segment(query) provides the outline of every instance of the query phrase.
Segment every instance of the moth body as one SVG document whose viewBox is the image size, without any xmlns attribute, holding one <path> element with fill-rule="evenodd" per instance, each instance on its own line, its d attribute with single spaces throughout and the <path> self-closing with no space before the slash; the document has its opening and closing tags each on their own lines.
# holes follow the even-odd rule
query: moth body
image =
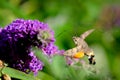
<svg viewBox="0 0 120 80">
<path fill-rule="evenodd" d="M 64 56 L 67 56 L 73 58 L 80 58 L 84 56 L 84 55 L 88 56 L 89 63 L 91 64 L 95 64 L 96 63 L 94 57 L 93 50 L 90 48 L 89 47 L 85 40 L 85 39 L 88 35 L 94 31 L 94 29 L 90 29 L 92 30 L 89 30 L 85 32 L 79 37 L 74 36 L 73 39 L 73 40 L 75 44 L 77 46 L 64 52 Z"/>
</svg>

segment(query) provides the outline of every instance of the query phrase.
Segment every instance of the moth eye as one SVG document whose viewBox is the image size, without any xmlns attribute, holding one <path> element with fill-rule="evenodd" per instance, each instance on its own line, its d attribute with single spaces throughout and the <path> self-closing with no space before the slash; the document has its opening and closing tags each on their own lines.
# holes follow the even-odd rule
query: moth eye
<svg viewBox="0 0 120 80">
<path fill-rule="evenodd" d="M 75 38 L 74 41 L 77 41 Z"/>
<path fill-rule="evenodd" d="M 75 39 L 74 37 L 74 41 L 77 41 L 76 37 Z"/>
</svg>

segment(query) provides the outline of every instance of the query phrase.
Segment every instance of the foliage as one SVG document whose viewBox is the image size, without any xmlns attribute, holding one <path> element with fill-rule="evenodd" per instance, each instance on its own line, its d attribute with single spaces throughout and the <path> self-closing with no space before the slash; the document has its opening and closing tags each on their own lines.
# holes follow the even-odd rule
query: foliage
<svg viewBox="0 0 120 80">
<path fill-rule="evenodd" d="M 67 65 L 63 56 L 54 56 L 52 61 L 54 62 L 50 63 L 49 64 L 49 60 L 43 55 L 39 55 L 41 52 L 35 49 L 37 57 L 41 59 L 42 57 L 42 61 L 46 64 L 45 68 L 41 71 L 40 70 L 37 76 L 33 76 L 33 73 L 27 74 L 21 72 L 9 67 L 5 67 L 2 71 L 4 73 L 9 75 L 10 77 L 25 80 L 55 80 L 110 80 L 114 79 L 115 80 L 119 80 L 120 70 L 119 71 L 120 65 L 120 45 L 119 47 L 120 41 L 120 26 L 119 22 L 120 18 L 119 15 L 120 11 L 119 0 L 91 0 L 93 1 L 87 0 L 73 0 L 75 1 L 69 0 L 0 0 L 0 27 L 4 26 L 8 24 L 17 18 L 30 19 L 37 19 L 44 22 L 48 23 L 53 30 L 55 31 L 56 45 L 61 49 L 67 50 L 68 49 L 75 47 L 75 45 L 72 40 L 73 35 L 74 36 L 78 36 L 85 31 L 94 28 L 95 30 L 91 35 L 86 38 L 86 40 L 91 48 L 95 51 L 94 52 L 96 58 L 96 62 L 97 62 L 95 66 L 88 65 L 86 58 L 86 57 L 82 60 L 86 60 L 86 64 L 91 67 L 89 68 L 79 64 L 76 64 L 76 66 L 69 66 Z"/>
</svg>

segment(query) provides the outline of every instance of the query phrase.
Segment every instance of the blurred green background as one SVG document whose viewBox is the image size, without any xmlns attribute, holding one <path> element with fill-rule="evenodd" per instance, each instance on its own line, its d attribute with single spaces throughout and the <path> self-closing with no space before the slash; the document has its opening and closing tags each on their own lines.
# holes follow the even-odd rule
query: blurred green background
<svg viewBox="0 0 120 80">
<path fill-rule="evenodd" d="M 58 49 L 62 49 L 66 50 L 75 47 L 75 44 L 73 43 L 72 36 L 78 36 L 85 31 L 94 28 L 95 30 L 92 34 L 87 37 L 86 40 L 91 48 L 93 48 L 96 59 L 97 64 L 95 66 L 98 70 L 99 68 L 100 74 L 97 76 L 101 75 L 105 77 L 103 78 L 94 78 L 94 80 L 98 79 L 105 80 L 120 80 L 120 29 L 120 1 L 114 0 L 0 0 L 0 26 L 3 27 L 7 25 L 11 22 L 17 18 L 30 19 L 37 19 L 43 22 L 44 22 L 48 23 L 51 28 L 55 31 L 56 45 L 60 48 Z M 54 65 L 56 65 L 54 71 L 42 71 L 44 72 L 49 75 L 50 75 L 57 80 L 80 80 L 85 79 L 80 77 L 84 76 L 84 71 L 76 71 L 70 68 L 71 71 L 61 72 L 62 68 L 57 65 L 61 65 L 65 65 L 61 63 L 61 57 L 55 57 Z M 72 75 L 71 78 L 66 79 L 66 78 L 62 76 L 66 73 Z M 93 80 L 92 76 L 90 76 L 92 77 L 87 80 Z M 55 73 L 54 75 L 49 73 Z M 50 80 L 46 78 L 45 80 Z"/>
</svg>

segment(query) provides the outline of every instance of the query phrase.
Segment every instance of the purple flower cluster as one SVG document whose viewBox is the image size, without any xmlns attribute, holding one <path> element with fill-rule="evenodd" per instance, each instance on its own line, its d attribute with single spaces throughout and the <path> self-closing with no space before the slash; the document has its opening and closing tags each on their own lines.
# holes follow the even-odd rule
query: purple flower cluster
<svg viewBox="0 0 120 80">
<path fill-rule="evenodd" d="M 41 71 L 44 65 L 40 60 L 36 57 L 31 49 L 33 47 L 37 47 L 43 51 L 47 56 L 50 56 L 56 53 L 58 53 L 60 52 L 56 46 L 54 44 L 55 41 L 54 36 L 54 32 L 50 29 L 48 25 L 42 22 L 40 22 L 37 20 L 29 20 L 17 19 L 10 24 L 4 28 L 0 28 L 0 59 L 6 62 L 9 66 L 25 72 L 27 72 L 26 73 L 31 71 L 35 73 L 36 74 L 40 69 Z"/>
</svg>

